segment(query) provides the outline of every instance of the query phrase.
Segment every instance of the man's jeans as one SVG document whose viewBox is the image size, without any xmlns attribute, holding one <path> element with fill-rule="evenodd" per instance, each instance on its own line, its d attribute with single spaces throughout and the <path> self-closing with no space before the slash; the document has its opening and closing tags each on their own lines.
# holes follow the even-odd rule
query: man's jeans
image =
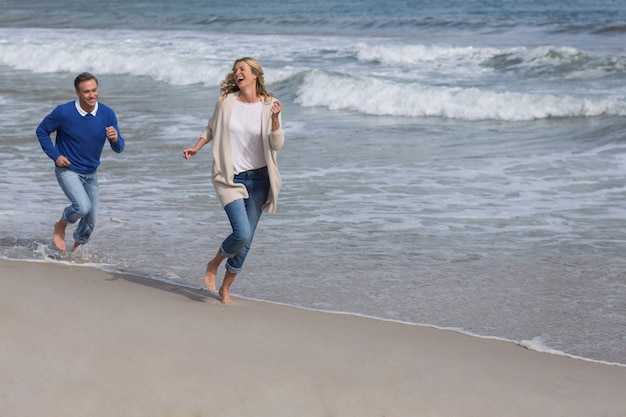
<svg viewBox="0 0 626 417">
<path fill-rule="evenodd" d="M 232 227 L 233 231 L 223 242 L 220 248 L 220 253 L 225 257 L 229 258 L 226 264 L 226 268 L 229 272 L 236 273 L 240 272 L 248 252 L 250 248 L 257 225 L 262 213 L 262 207 L 266 200 L 269 190 L 269 179 L 267 168 L 255 169 L 257 170 L 246 171 L 235 176 L 234 182 L 244 184 L 248 192 L 248 198 L 236 200 L 226 205 L 225 209 Z"/>
<path fill-rule="evenodd" d="M 66 168 L 55 167 L 55 172 L 58 182 L 67 197 L 71 203 L 63 212 L 62 217 L 65 221 L 71 224 L 80 221 L 74 232 L 73 237 L 75 242 L 81 244 L 86 244 L 89 240 L 95 226 L 99 201 L 98 177 L 96 171 L 86 174 L 81 174 Z"/>
</svg>

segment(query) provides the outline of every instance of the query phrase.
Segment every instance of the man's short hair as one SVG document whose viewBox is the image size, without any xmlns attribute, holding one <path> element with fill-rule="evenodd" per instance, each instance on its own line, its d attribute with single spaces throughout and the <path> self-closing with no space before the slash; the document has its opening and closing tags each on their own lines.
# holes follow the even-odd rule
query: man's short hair
<svg viewBox="0 0 626 417">
<path fill-rule="evenodd" d="M 96 77 L 92 74 L 88 72 L 83 72 L 76 77 L 74 81 L 74 85 L 77 92 L 79 89 L 79 84 L 82 82 L 90 80 L 95 80 L 95 81 L 98 86 L 98 81 Z"/>
</svg>

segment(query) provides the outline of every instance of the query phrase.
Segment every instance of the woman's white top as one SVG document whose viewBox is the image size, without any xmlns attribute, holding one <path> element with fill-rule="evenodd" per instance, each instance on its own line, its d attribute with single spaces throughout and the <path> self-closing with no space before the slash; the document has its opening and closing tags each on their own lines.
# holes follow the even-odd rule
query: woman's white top
<svg viewBox="0 0 626 417">
<path fill-rule="evenodd" d="M 254 103 L 244 103 L 239 101 L 235 101 L 229 125 L 230 137 L 234 170 L 235 174 L 264 167 L 266 163 L 263 151 L 263 147 L 261 130 L 262 124 L 262 112 L 263 106 L 261 101 Z"/>
</svg>

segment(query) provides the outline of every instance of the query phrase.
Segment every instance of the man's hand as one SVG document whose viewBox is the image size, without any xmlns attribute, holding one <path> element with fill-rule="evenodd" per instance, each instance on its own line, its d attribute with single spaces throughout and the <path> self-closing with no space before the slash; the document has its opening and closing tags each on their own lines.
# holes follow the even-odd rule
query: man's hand
<svg viewBox="0 0 626 417">
<path fill-rule="evenodd" d="M 113 126 L 108 126 L 110 127 L 106 127 L 106 137 L 112 142 L 117 142 L 118 140 L 118 134 L 116 130 Z"/>
<path fill-rule="evenodd" d="M 64 156 L 62 155 L 58 157 L 55 162 L 58 167 L 66 167 L 70 165 L 72 163 Z"/>
</svg>

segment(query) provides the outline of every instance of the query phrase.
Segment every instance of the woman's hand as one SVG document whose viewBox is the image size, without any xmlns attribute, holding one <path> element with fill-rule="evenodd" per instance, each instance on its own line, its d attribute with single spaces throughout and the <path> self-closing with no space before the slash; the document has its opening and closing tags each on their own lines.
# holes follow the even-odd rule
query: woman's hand
<svg viewBox="0 0 626 417">
<path fill-rule="evenodd" d="M 183 158 L 187 160 L 188 160 L 193 156 L 207 143 L 208 143 L 207 139 L 203 137 L 200 137 L 197 142 L 195 146 L 192 148 L 187 148 L 183 150 Z"/>
<path fill-rule="evenodd" d="M 282 105 L 279 100 L 275 100 L 273 104 L 271 109 L 272 113 L 272 118 L 277 118 L 278 116 L 282 110 Z"/>
<path fill-rule="evenodd" d="M 183 158 L 187 160 L 188 160 L 197 153 L 197 150 L 194 148 L 188 148 L 183 150 Z"/>
<path fill-rule="evenodd" d="M 279 116 L 282 110 L 282 104 L 277 100 L 276 99 L 272 105 L 271 111 L 272 113 L 271 119 L 272 123 L 272 131 L 277 131 L 280 127 L 280 120 Z"/>
</svg>

